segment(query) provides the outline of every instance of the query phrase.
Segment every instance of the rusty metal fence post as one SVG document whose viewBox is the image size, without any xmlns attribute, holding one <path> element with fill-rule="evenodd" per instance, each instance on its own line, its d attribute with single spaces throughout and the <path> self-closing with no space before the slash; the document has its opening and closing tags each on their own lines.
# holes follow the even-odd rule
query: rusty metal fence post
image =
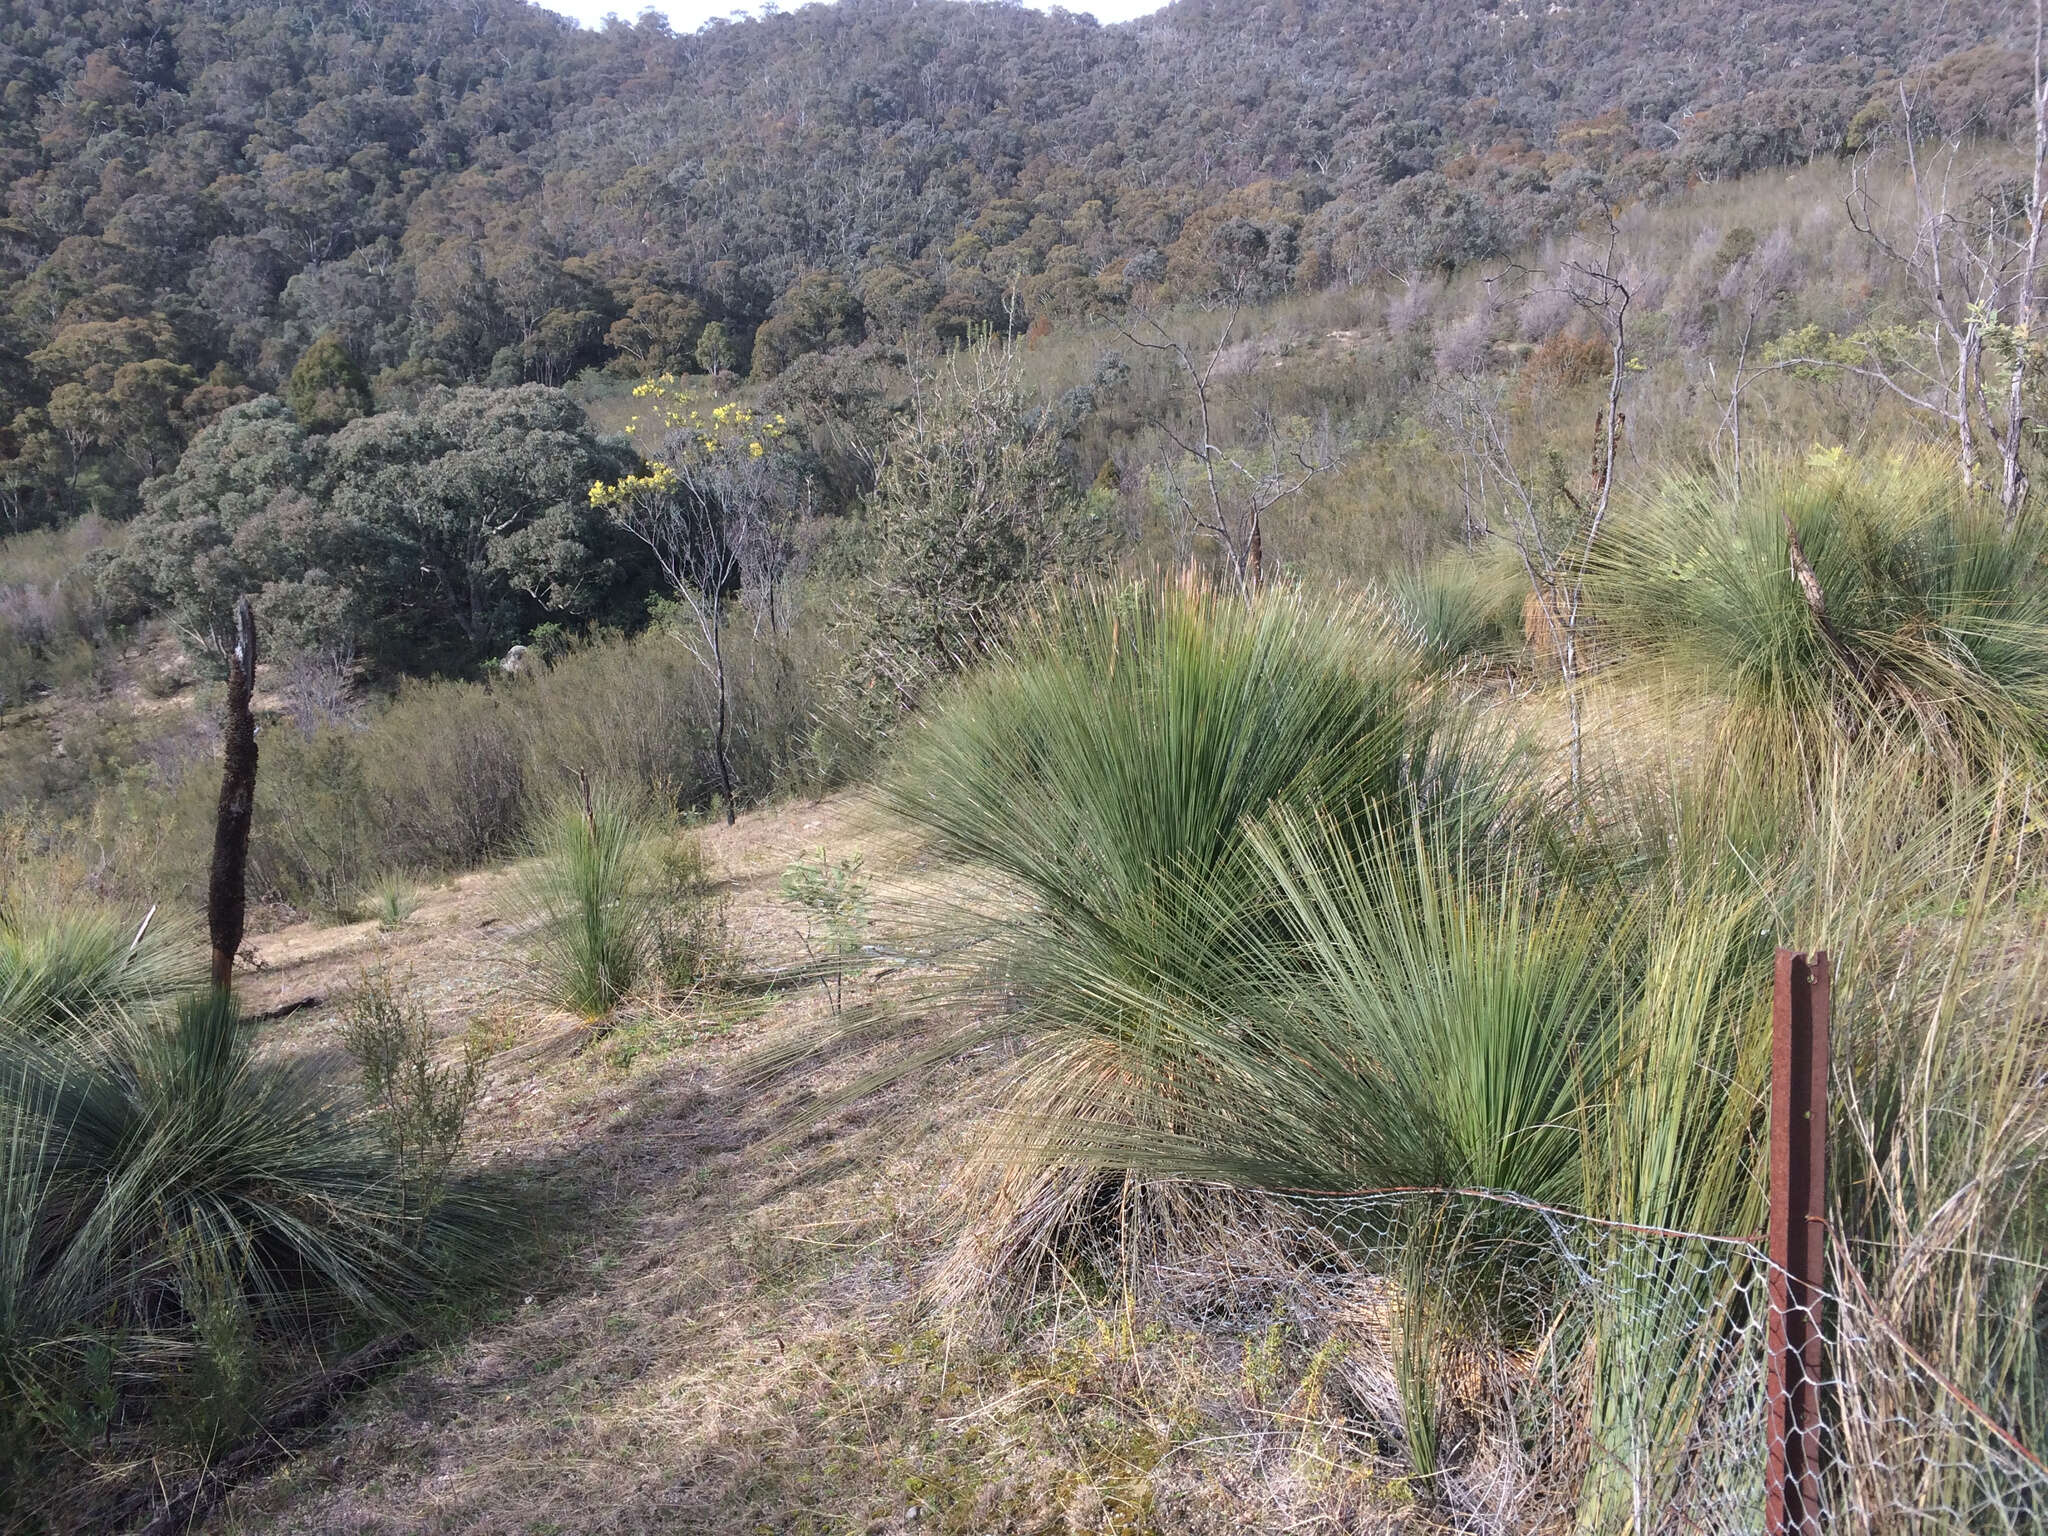
<svg viewBox="0 0 2048 1536">
<path fill-rule="evenodd" d="M 1829 1053 L 1830 967 L 1824 951 L 1809 956 L 1781 948 L 1777 953 L 1774 997 L 1770 1137 L 1768 1254 L 1766 1531 L 1769 1536 L 1818 1536 L 1823 1527 L 1820 1475 L 1820 1383 L 1823 1379 L 1821 1298 L 1825 1280 L 1827 1089 Z"/>
</svg>

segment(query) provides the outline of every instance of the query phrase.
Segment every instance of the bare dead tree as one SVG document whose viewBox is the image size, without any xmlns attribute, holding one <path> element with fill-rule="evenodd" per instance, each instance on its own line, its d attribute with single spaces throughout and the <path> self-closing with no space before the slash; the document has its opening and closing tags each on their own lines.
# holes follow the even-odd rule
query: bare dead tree
<svg viewBox="0 0 2048 1536">
<path fill-rule="evenodd" d="M 1565 688 L 1569 719 L 1569 776 L 1575 795 L 1583 782 L 1583 647 L 1585 632 L 1584 585 L 1594 551 L 1610 512 L 1621 432 L 1624 426 L 1623 398 L 1628 372 L 1628 320 L 1634 292 L 1620 272 L 1617 231 L 1612 229 L 1600 259 L 1570 259 L 1559 265 L 1552 284 L 1601 327 L 1610 360 L 1604 406 L 1595 421 L 1589 490 L 1583 499 L 1561 484 L 1556 489 L 1570 511 L 1563 517 L 1553 512 L 1515 456 L 1501 392 L 1476 381 L 1464 381 L 1440 395 L 1437 414 L 1473 480 L 1482 488 L 1490 480 L 1499 495 L 1498 528 L 1516 548 Z"/>
<path fill-rule="evenodd" d="M 607 507 L 618 524 L 650 549 L 696 632 L 686 640 L 715 689 L 713 757 L 729 825 L 736 820 L 736 782 L 730 759 L 730 680 L 727 626 L 735 597 L 757 614 L 757 622 L 776 622 L 779 592 L 792 571 L 795 552 L 789 524 L 795 513 L 795 493 L 784 457 L 774 448 L 784 429 L 735 405 L 722 406 L 708 418 L 690 410 L 679 394 L 664 404 L 665 445 L 653 472 L 593 491 L 593 500 Z"/>
<path fill-rule="evenodd" d="M 1151 307 L 1133 302 L 1128 312 L 1136 324 L 1117 324 L 1127 342 L 1168 359 L 1185 391 L 1181 420 L 1159 415 L 1153 422 L 1176 452 L 1162 468 L 1162 482 L 1181 520 L 1192 531 L 1216 540 L 1247 605 L 1263 580 L 1265 516 L 1336 464 L 1327 423 L 1312 424 L 1290 432 L 1270 411 L 1259 411 L 1257 450 L 1223 448 L 1216 442 L 1217 371 L 1231 344 L 1245 301 L 1245 285 L 1237 280 L 1212 307 L 1223 316 L 1214 344 L 1203 350 L 1170 329 Z"/>
<path fill-rule="evenodd" d="M 1873 381 L 1913 408 L 1937 419 L 1952 437 L 1965 487 L 1994 480 L 2006 527 L 2014 527 L 2026 504 L 2031 484 L 2022 459 L 2026 433 L 2025 395 L 2041 344 L 2034 333 L 2039 301 L 2043 224 L 2048 207 L 2048 0 L 2035 0 L 2033 51 L 2033 139 L 2030 176 L 2022 188 L 1963 175 L 1960 139 L 1927 145 L 1912 92 L 1900 82 L 1900 139 L 1909 205 L 1903 212 L 1888 205 L 1873 175 L 1877 150 L 1855 162 L 1846 201 L 1851 224 L 1904 280 L 1926 318 L 1909 337 L 1881 329 L 1834 340 L 1826 349 L 1787 348 L 1762 372 L 1785 368 L 1834 369 Z M 1980 453 L 1988 451 L 1998 462 L 1990 477 L 1980 474 Z"/>
<path fill-rule="evenodd" d="M 252 820 L 258 753 L 251 702 L 257 654 L 253 616 L 248 597 L 239 598 L 234 609 L 235 643 L 230 654 L 222 781 L 209 878 L 207 911 L 211 954 L 211 983 L 217 989 L 229 988 L 245 927 L 247 850 Z"/>
<path fill-rule="evenodd" d="M 1733 495 L 1739 500 L 1742 489 L 1742 398 L 1745 390 L 1759 378 L 1776 370 L 1770 363 L 1752 372 L 1748 366 L 1757 338 L 1757 330 L 1770 308 L 1782 298 L 1789 285 L 1790 234 L 1781 227 L 1762 248 L 1744 257 L 1725 275 L 1720 296 L 1738 304 L 1742 327 L 1729 392 L 1729 403 L 1715 432 L 1715 446 L 1724 430 L 1731 437 L 1730 478 Z M 1714 372 L 1711 354 L 1708 358 L 1709 372 Z"/>
</svg>

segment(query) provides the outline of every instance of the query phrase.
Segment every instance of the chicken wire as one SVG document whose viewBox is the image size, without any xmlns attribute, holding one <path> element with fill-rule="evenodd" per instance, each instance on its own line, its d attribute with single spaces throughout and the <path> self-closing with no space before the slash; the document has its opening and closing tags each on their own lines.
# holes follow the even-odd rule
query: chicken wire
<svg viewBox="0 0 2048 1536">
<path fill-rule="evenodd" d="M 1753 1533 L 2030 1533 L 2048 1530 L 2048 1469 L 2013 1424 L 2026 1416 L 2014 1383 L 2030 1386 L 2035 1317 L 1989 1318 L 1963 1336 L 1988 1341 L 1996 1361 L 1946 1359 L 1925 1320 L 1983 1306 L 1982 1294 L 1943 1294 L 1940 1266 L 1920 1267 L 1912 1316 L 1872 1296 L 1864 1271 L 1830 1245 L 1832 1289 L 1819 1296 L 1818 1420 L 1799 1428 L 1813 1475 L 1795 1487 L 1787 1516 L 1774 1528 L 1767 1513 L 1772 1419 L 1768 1374 L 1773 1266 L 1758 1240 L 1629 1226 L 1480 1190 L 1284 1198 L 1277 1235 L 1305 1283 L 1296 1293 L 1329 1332 L 1365 1339 L 1425 1448 L 1411 1474 L 1422 1504 L 1450 1528 L 1486 1531 Z"/>
</svg>

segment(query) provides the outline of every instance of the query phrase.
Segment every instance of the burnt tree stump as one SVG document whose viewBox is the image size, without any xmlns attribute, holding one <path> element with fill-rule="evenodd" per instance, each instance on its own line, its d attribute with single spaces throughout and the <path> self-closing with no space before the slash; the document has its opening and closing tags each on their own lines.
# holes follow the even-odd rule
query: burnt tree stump
<svg viewBox="0 0 2048 1536">
<path fill-rule="evenodd" d="M 229 988 L 245 925 L 247 849 L 252 819 L 258 755 L 251 702 L 257 655 L 253 613 L 245 596 L 234 607 L 235 643 L 230 657 L 222 779 L 208 887 L 207 915 L 211 950 L 211 984 L 217 989 Z"/>
</svg>

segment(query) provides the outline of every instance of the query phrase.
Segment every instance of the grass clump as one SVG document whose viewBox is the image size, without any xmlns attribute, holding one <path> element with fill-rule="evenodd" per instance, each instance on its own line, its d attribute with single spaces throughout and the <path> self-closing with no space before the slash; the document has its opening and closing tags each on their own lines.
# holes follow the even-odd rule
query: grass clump
<svg viewBox="0 0 2048 1536">
<path fill-rule="evenodd" d="M 1306 937 L 1285 918 L 1285 887 L 1259 849 L 1258 828 L 1289 812 L 1323 820 L 1337 845 L 1377 839 L 1380 826 L 1426 825 L 1437 844 L 1484 863 L 1486 841 L 1525 814 L 1518 757 L 1479 740 L 1422 679 L 1399 635 L 1369 608 L 1322 605 L 1285 591 L 1267 591 L 1253 606 L 1194 586 L 1094 592 L 1065 599 L 1017 634 L 1000 662 L 966 681 L 903 745 L 880 787 L 883 800 L 961 868 L 957 892 L 932 921 L 976 958 L 952 1033 L 924 1041 L 918 1060 L 1016 1031 L 1028 1042 L 1007 1084 L 1009 1113 L 991 1137 L 986 1165 L 996 1189 L 985 1208 L 1044 1232 L 1121 1202 L 1092 1187 L 1093 1170 L 1152 1166 L 1167 1143 L 1184 1165 L 1248 1167 L 1273 1162 L 1242 1066 L 1270 1055 L 1259 1013 L 1267 984 Z M 1006 1253 L 1033 1246 L 999 1238 Z"/>
<path fill-rule="evenodd" d="M 532 861 L 524 872 L 516 894 L 526 917 L 537 925 L 535 961 L 550 1001 L 592 1021 L 606 1016 L 644 977 L 654 950 L 657 825 L 634 800 L 605 786 L 586 786 L 581 794 L 562 797 L 541 817 L 531 843 Z"/>
<path fill-rule="evenodd" d="M 1210 969 L 1228 933 L 1271 933 L 1272 886 L 1245 831 L 1281 804 L 1322 806 L 1349 825 L 1377 810 L 1483 823 L 1499 813 L 1500 769 L 1475 766 L 1451 721 L 1416 685 L 1385 629 L 1361 608 L 1320 606 L 1291 593 L 1267 593 L 1253 609 L 1193 587 L 1093 593 L 1061 602 L 1016 637 L 1004 662 L 968 682 L 907 744 L 880 786 L 885 803 L 924 832 L 938 852 L 993 876 L 1001 888 L 983 908 L 1001 930 L 1007 983 L 1021 989 L 1033 1016 L 1136 1047 L 1149 1038 L 1148 1000 L 1215 997 L 1225 978 Z"/>
<path fill-rule="evenodd" d="M 1443 669 L 1507 658 L 1522 645 L 1522 612 L 1530 588 L 1522 570 L 1501 555 L 1501 545 L 1489 556 L 1459 550 L 1443 556 L 1420 570 L 1398 574 L 1386 582 L 1383 596 L 1399 628 L 1408 636 L 1430 666 Z"/>
<path fill-rule="evenodd" d="M 201 957 L 184 924 L 161 918 L 154 910 L 137 925 L 109 911 L 78 907 L 43 909 L 16 905 L 0 907 L 0 1039 L 87 1025 L 157 1006 L 196 983 L 203 974 Z"/>
<path fill-rule="evenodd" d="M 362 904 L 383 930 L 392 931 L 402 927 L 416 911 L 419 903 L 418 887 L 403 875 L 387 874 L 372 883 Z"/>
</svg>

